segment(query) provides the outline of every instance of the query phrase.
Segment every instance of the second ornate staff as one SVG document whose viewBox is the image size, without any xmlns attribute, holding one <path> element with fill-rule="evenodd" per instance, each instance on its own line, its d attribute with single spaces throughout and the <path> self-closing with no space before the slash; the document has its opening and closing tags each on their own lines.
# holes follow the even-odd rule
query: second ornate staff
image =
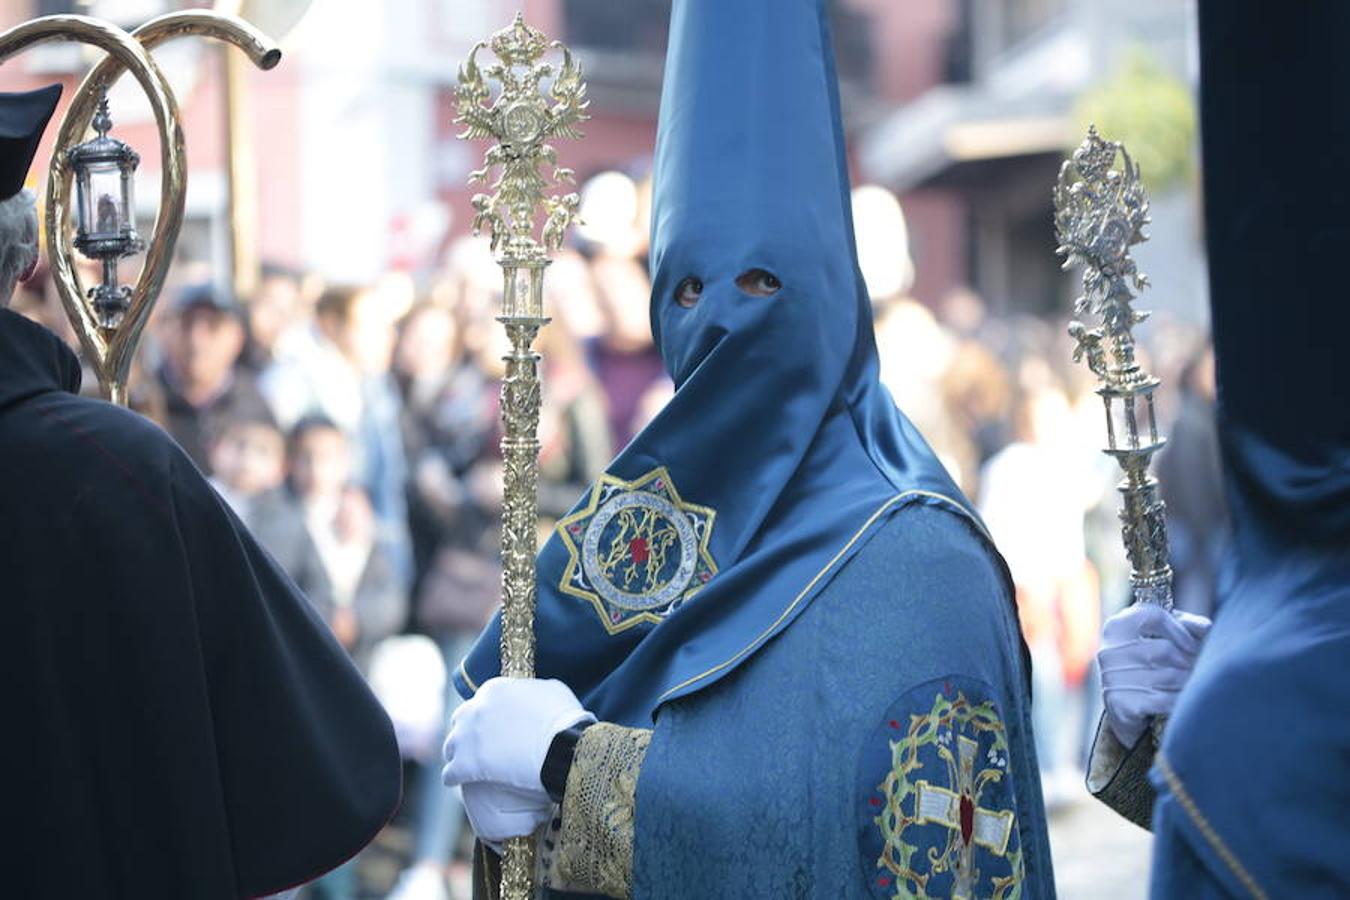
<svg viewBox="0 0 1350 900">
<path fill-rule="evenodd" d="M 1105 405 L 1108 446 L 1103 450 L 1117 461 L 1125 476 L 1120 486 L 1122 538 L 1131 566 L 1133 602 L 1158 604 L 1169 611 L 1173 607 L 1172 581 L 1164 506 L 1157 481 L 1149 471 L 1153 456 L 1166 444 L 1157 427 L 1154 396 L 1160 380 L 1143 370 L 1136 358 L 1133 328 L 1149 315 L 1132 307 L 1135 294 L 1149 285 L 1131 257 L 1131 247 L 1148 239 L 1143 230 L 1149 221 L 1149 203 L 1137 166 L 1121 143 L 1103 140 L 1091 126 L 1085 139 L 1061 168 L 1054 191 L 1055 225 L 1065 269 L 1083 266 L 1083 293 L 1075 302 L 1075 318 L 1067 329 L 1076 342 L 1073 360 L 1085 362 L 1101 383 L 1097 391 Z M 1153 720 L 1154 736 L 1160 736 L 1163 721 Z M 1096 317 L 1101 324 L 1092 328 L 1081 319 Z"/>
</svg>

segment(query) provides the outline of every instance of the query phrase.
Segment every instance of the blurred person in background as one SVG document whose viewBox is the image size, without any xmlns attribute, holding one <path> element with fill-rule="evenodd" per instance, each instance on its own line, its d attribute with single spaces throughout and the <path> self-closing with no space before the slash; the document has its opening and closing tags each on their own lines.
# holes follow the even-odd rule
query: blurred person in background
<svg viewBox="0 0 1350 900">
<path fill-rule="evenodd" d="M 647 303 L 651 288 L 647 272 L 639 261 L 631 258 L 601 255 L 592 259 L 591 270 L 604 326 L 601 333 L 587 345 L 587 354 L 590 365 L 605 394 L 612 442 L 617 449 L 625 446 L 636 432 L 637 412 L 647 391 L 667 376 L 661 358 L 653 341 Z"/>
<path fill-rule="evenodd" d="M 1167 444 L 1158 457 L 1156 472 L 1167 513 L 1170 559 L 1174 575 L 1174 600 L 1176 608 L 1210 618 L 1214 614 L 1220 563 L 1227 543 L 1229 528 L 1215 412 L 1216 389 L 1213 348 L 1207 340 L 1195 349 L 1176 382 L 1181 398 L 1178 413 L 1167 433 Z"/>
<path fill-rule="evenodd" d="M 945 414 L 952 426 L 968 440 L 973 462 L 969 479 L 964 479 L 962 486 L 965 490 L 970 482 L 977 482 L 979 469 L 997 452 L 1011 441 L 1009 422 L 1011 416 L 1012 388 L 1007 370 L 993 353 L 977 341 L 967 339 L 959 342 L 940 377 L 940 388 Z M 978 493 L 973 483 L 969 486 L 972 493 Z"/>
<path fill-rule="evenodd" d="M 316 415 L 303 418 L 292 428 L 287 444 L 288 482 L 291 497 L 299 510 L 299 526 L 314 547 L 330 588 L 328 596 L 310 597 L 318 613 L 324 618 L 339 642 L 364 672 L 376 645 L 400 630 L 406 617 L 406 588 L 394 570 L 391 552 L 377 535 L 373 512 L 364 491 L 351 483 L 351 458 L 346 435 L 329 420 Z M 358 895 L 358 859 L 352 859 L 311 886 L 314 896 L 328 900 L 354 900 Z"/>
<path fill-rule="evenodd" d="M 575 249 L 563 247 L 553 256 L 545 282 L 546 312 L 570 334 L 585 346 L 605 330 L 605 322 L 600 306 L 590 260 Z"/>
<path fill-rule="evenodd" d="M 1034 662 L 1033 718 L 1048 807 L 1059 803 L 1077 789 L 1081 779 L 1077 754 L 1077 717 L 1065 703 L 1080 701 L 1083 678 L 1095 648 L 1100 615 L 1096 580 L 1087 559 L 1084 538 L 1084 516 L 1095 497 L 1089 459 L 1075 441 L 1069 403 L 1062 387 L 1041 358 L 1034 358 L 1024 365 L 1023 383 L 1014 405 L 1014 441 L 992 456 L 981 471 L 978 507 L 1008 564 L 1014 582 L 1022 629 Z"/>
<path fill-rule="evenodd" d="M 346 435 L 352 452 L 355 480 L 365 489 L 376 516 L 380 539 L 385 542 L 399 578 L 407 585 L 412 582 L 413 570 L 405 491 L 407 468 L 400 427 L 401 399 L 389 370 L 395 337 L 393 313 L 378 291 L 354 286 L 331 286 L 318 299 L 309 341 L 297 341 L 265 370 L 258 383 L 282 429 L 291 429 L 304 417 L 317 414 L 331 421 Z"/>
<path fill-rule="evenodd" d="M 373 646 L 400 630 L 407 616 L 407 590 L 395 570 L 392 551 L 377 532 L 372 507 L 363 490 L 352 483 L 352 461 L 347 436 L 329 420 L 315 416 L 302 419 L 290 432 L 287 450 L 288 486 L 299 508 L 303 525 L 313 543 L 331 589 L 330 598 L 312 598 L 337 638 L 364 670 Z"/>
<path fill-rule="evenodd" d="M 603 471 L 614 450 L 604 390 L 587 363 L 583 345 L 571 328 L 569 316 L 560 315 L 551 326 L 542 330 L 536 344 L 543 357 L 543 396 L 538 436 L 541 444 L 538 501 L 541 526 L 547 530 L 573 507 L 578 496 Z M 568 303 L 596 309 L 593 282 L 588 278 L 560 287 L 561 293 L 546 285 L 554 309 L 562 310 Z M 645 425 L 643 403 L 648 401 L 644 392 L 629 421 L 637 430 Z M 655 384 L 669 383 L 663 376 Z"/>
<path fill-rule="evenodd" d="M 953 478 L 963 489 L 972 492 L 977 483 L 979 460 L 963 421 L 948 411 L 941 380 L 952 361 L 956 345 L 950 334 L 926 307 L 909 297 L 894 297 L 876 307 L 875 329 L 880 363 L 880 379 L 895 401 L 919 430 Z"/>
<path fill-rule="evenodd" d="M 285 338 L 292 335 L 307 322 L 302 285 L 302 276 L 299 271 L 273 263 L 263 263 L 258 283 L 247 304 L 248 336 L 243 352 L 242 365 L 258 375 L 273 362 Z"/>
<path fill-rule="evenodd" d="M 457 279 L 454 290 L 441 293 L 442 303 L 416 305 L 403 322 L 393 364 L 403 395 L 403 431 L 411 476 L 408 487 L 410 521 L 418 560 L 413 625 L 437 643 L 447 671 L 457 666 L 500 598 L 499 523 L 501 504 L 500 465 L 496 452 L 498 379 L 502 373 L 500 355 L 508 349 L 491 337 L 503 329 L 487 329 L 466 320 L 476 310 L 486 316 L 490 297 L 466 311 L 466 283 Z M 397 900 L 442 900 L 449 896 L 447 876 L 465 819 L 459 792 L 441 787 L 438 760 L 434 752 L 417 770 L 413 863 L 401 876 L 391 896 Z M 444 712 L 446 725 L 461 699 L 446 679 Z"/>
<path fill-rule="evenodd" d="M 200 283 L 181 288 L 173 299 L 170 319 L 165 323 L 163 360 L 157 373 L 165 404 L 165 428 L 205 473 L 211 472 L 207 449 L 209 436 L 229 421 L 266 418 L 270 412 L 251 374 L 238 364 L 246 336 L 245 312 L 234 297 L 212 284 Z"/>
<path fill-rule="evenodd" d="M 967 285 L 959 285 L 945 292 L 937 303 L 936 310 L 938 321 L 958 338 L 974 340 L 982 343 L 986 341 L 985 333 L 990 323 L 987 307 L 982 297 L 974 289 Z"/>
<path fill-rule="evenodd" d="M 401 427 L 409 474 L 407 491 L 410 528 L 415 564 L 414 591 L 419 588 L 436 555 L 454 527 L 459 506 L 465 496 L 461 478 L 482 453 L 493 427 L 492 388 L 484 372 L 473 361 L 464 361 L 459 322 L 453 308 L 436 302 L 415 305 L 401 324 L 392 367 L 402 395 Z"/>
<path fill-rule="evenodd" d="M 332 625 L 328 612 L 333 608 L 333 585 L 313 539 L 307 529 L 299 507 L 284 486 L 286 467 L 286 438 L 269 419 L 241 420 L 226 423 L 212 440 L 209 454 L 213 472 L 210 482 L 247 526 L 258 541 L 290 577 L 316 610 Z"/>
<path fill-rule="evenodd" d="M 0 677 L 7 728 L 0 765 L 9 774 L 6 801 L 24 817 L 4 841 L 5 895 L 36 898 L 192 897 L 231 900 L 286 891 L 339 864 L 369 841 L 398 805 L 401 772 L 391 723 L 349 660 L 300 594 L 166 433 L 128 410 L 77 396 L 82 376 L 77 358 L 56 335 L 16 313 L 0 308 L 0 523 L 0 569 L 4 574 L 6 645 Z M 0 307 L 39 258 L 35 197 L 22 186 L 60 87 L 0 96 Z"/>
</svg>

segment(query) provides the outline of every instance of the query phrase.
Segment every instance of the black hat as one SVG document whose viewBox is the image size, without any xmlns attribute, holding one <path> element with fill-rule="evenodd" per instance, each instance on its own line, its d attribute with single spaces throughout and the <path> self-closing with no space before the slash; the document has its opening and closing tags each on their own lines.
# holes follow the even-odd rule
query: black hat
<svg viewBox="0 0 1350 900">
<path fill-rule="evenodd" d="M 0 201 L 9 199 L 22 190 L 45 128 L 55 109 L 62 91 L 61 84 L 54 84 L 31 92 L 0 93 Z"/>
<path fill-rule="evenodd" d="M 195 309 L 204 308 L 233 315 L 242 320 L 244 316 L 244 309 L 231 293 L 222 290 L 209 281 L 185 286 L 176 293 L 172 306 L 174 310 L 181 314 Z"/>
</svg>

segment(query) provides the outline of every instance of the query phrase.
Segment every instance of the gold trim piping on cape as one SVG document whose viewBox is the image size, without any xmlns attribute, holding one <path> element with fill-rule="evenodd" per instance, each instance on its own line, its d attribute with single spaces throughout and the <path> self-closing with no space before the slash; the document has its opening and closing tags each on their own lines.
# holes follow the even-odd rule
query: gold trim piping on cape
<svg viewBox="0 0 1350 900">
<path fill-rule="evenodd" d="M 476 694 L 479 690 L 479 686 L 469 675 L 463 661 L 460 661 L 458 668 L 459 672 L 464 681 L 470 688 L 472 693 Z"/>
<path fill-rule="evenodd" d="M 875 511 L 849 540 L 816 574 L 768 628 L 743 648 L 723 662 L 670 688 L 658 697 L 658 705 L 673 694 L 710 676 L 730 666 L 754 650 L 771 636 L 798 605 L 882 515 L 905 498 L 923 496 L 939 499 L 951 505 L 978 528 L 985 537 L 990 537 L 982 525 L 961 503 L 946 495 L 930 491 L 916 489 L 901 493 L 891 498 Z"/>
<path fill-rule="evenodd" d="M 926 496 L 943 501 L 955 508 L 957 512 L 977 527 L 983 536 L 992 543 L 992 539 L 980 521 L 967 510 L 964 505 L 948 495 L 919 489 L 901 493 L 889 499 L 875 511 L 841 549 L 820 569 L 780 615 L 766 630 L 738 652 L 723 662 L 668 689 L 658 699 L 658 704 L 674 693 L 728 667 L 750 652 L 766 640 L 814 587 L 838 562 L 884 513 L 906 498 Z M 473 693 L 477 693 L 479 686 L 469 675 L 462 660 L 458 668 L 460 675 Z"/>
<path fill-rule="evenodd" d="M 1237 858 L 1200 810 L 1177 775 L 1161 752 L 1156 755 L 1155 763 L 1172 793 L 1214 851 L 1254 898 L 1261 900 L 1268 900 L 1268 896 Z"/>
</svg>

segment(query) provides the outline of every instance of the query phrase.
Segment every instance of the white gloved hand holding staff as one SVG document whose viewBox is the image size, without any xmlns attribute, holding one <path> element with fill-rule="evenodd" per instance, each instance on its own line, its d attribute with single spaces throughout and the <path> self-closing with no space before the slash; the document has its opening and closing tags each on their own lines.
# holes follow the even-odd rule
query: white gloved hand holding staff
<svg viewBox="0 0 1350 900">
<path fill-rule="evenodd" d="M 1102 643 L 1097 656 L 1101 677 L 1107 722 L 1115 737 L 1126 747 L 1133 747 L 1143 733 L 1151 718 L 1170 715 L 1179 693 L 1189 676 L 1211 622 L 1208 618 L 1184 612 L 1171 612 L 1155 604 L 1135 604 L 1109 618 L 1103 628 Z"/>
<path fill-rule="evenodd" d="M 551 743 L 559 732 L 595 720 L 566 685 L 556 680 L 494 678 L 484 683 L 475 695 L 455 710 L 444 748 L 443 782 L 448 786 L 460 785 L 469 820 L 479 838 L 489 842 L 529 834 L 549 817 L 554 804 L 541 781 L 541 771 Z"/>
</svg>

